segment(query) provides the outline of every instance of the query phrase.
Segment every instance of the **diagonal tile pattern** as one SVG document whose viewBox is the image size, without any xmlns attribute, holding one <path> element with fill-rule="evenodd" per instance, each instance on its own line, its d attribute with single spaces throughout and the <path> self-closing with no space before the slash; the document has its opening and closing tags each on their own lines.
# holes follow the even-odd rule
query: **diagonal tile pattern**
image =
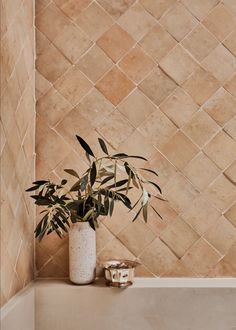
<svg viewBox="0 0 236 330">
<path fill-rule="evenodd" d="M 37 1 L 36 21 L 37 33 L 37 68 L 36 91 L 38 100 L 37 107 L 37 169 L 38 177 L 43 174 L 53 178 L 61 177 L 66 164 L 73 166 L 78 158 L 78 170 L 85 167 L 81 152 L 73 137 L 78 132 L 93 145 L 98 136 L 102 136 L 114 151 L 126 151 L 142 154 L 148 158 L 147 166 L 157 168 L 163 192 L 168 202 L 152 202 L 163 216 L 162 222 L 154 212 L 150 212 L 150 221 L 146 224 L 140 219 L 135 224 L 131 224 L 132 215 L 119 206 L 112 219 L 101 219 L 101 226 L 97 233 L 98 274 L 101 274 L 100 262 L 105 258 L 120 257 L 139 260 L 142 265 L 138 271 L 139 276 L 234 276 L 236 272 L 235 257 L 236 195 L 235 176 L 236 142 L 236 115 L 235 111 L 236 95 L 235 20 L 236 10 L 233 0 L 98 0 L 94 1 L 86 0 Z M 37 275 L 44 276 L 68 276 L 67 252 L 67 241 L 63 242 L 53 236 L 37 247 Z M 4 164 L 9 164 L 16 154 L 13 143 L 8 140 L 10 132 L 6 131 L 2 141 L 7 141 L 3 150 Z M 25 130 L 19 110 L 16 117 L 21 136 Z M 20 95 L 25 77 L 21 78 L 17 86 L 13 86 L 16 95 Z M 14 58 L 10 58 L 5 67 L 11 72 Z M 9 107 L 14 107 L 16 101 L 16 96 L 5 104 Z M 9 165 L 4 174 L 7 178 L 11 179 L 11 169 Z M 12 182 L 9 186 L 9 194 L 15 195 Z M 21 176 L 20 167 L 15 175 Z M 10 215 L 14 210 L 6 209 Z M 56 146 L 52 146 L 51 141 L 55 141 Z"/>
<path fill-rule="evenodd" d="M 0 307 L 34 279 L 34 247 L 33 230 L 35 218 L 35 209 L 25 190 L 34 179 L 35 171 L 35 106 L 34 91 L 35 85 L 34 81 L 35 69 L 34 61 L 35 57 L 34 49 L 35 45 L 34 32 L 33 1 L 24 0 L 11 3 L 5 0 L 1 4 L 1 117 L 0 121 L 1 135 L 1 149 L 0 153 L 1 171 L 1 199 L 0 246 L 1 269 L 0 284 Z"/>
</svg>

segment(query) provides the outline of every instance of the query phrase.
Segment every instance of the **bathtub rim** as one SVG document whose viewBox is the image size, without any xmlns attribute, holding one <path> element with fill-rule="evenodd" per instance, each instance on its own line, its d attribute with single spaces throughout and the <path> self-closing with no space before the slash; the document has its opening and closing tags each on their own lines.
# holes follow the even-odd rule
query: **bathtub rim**
<svg viewBox="0 0 236 330">
<path fill-rule="evenodd" d="M 151 278 L 135 277 L 135 281 L 128 289 L 143 288 L 236 288 L 236 278 L 230 277 L 208 278 L 171 278 Z M 84 289 L 101 288 L 110 289 L 105 284 L 105 280 L 102 278 L 96 278 L 95 282 L 91 284 L 85 285 L 77 285 L 72 283 L 66 278 L 63 279 L 59 278 L 58 279 L 54 278 L 37 278 L 34 283 L 35 288 L 43 286 L 48 287 L 57 285 L 74 289 Z"/>
<path fill-rule="evenodd" d="M 32 293 L 34 302 L 34 306 L 35 304 L 35 282 L 33 281 L 28 284 L 21 290 L 18 292 L 5 303 L 0 309 L 0 318 L 1 320 L 5 318 L 16 306 L 24 301 L 25 297 Z"/>
<path fill-rule="evenodd" d="M 133 285 L 128 288 L 130 290 L 137 288 L 204 288 L 236 288 L 236 278 L 226 277 L 222 278 L 153 278 L 146 278 L 136 277 Z M 101 278 L 97 278 L 93 284 L 85 285 L 76 285 L 70 282 L 69 279 L 63 278 L 39 278 L 34 281 L 30 283 L 24 288 L 11 298 L 6 304 L 1 307 L 0 311 L 1 319 L 5 317 L 16 305 L 22 302 L 25 296 L 32 292 L 34 299 L 35 303 L 37 303 L 35 300 L 35 290 L 38 288 L 47 288 L 58 286 L 58 288 L 66 288 L 75 290 L 88 289 L 92 289 L 96 288 L 103 289 L 113 289 L 117 290 L 117 288 L 110 288 L 105 285 L 105 281 Z"/>
</svg>

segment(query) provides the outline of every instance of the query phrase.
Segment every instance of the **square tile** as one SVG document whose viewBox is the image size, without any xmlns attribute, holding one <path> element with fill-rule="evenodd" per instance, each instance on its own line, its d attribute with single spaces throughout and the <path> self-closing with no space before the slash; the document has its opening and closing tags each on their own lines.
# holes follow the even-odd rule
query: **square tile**
<svg viewBox="0 0 236 330">
<path fill-rule="evenodd" d="M 170 9 L 165 15 L 161 17 L 160 22 L 165 28 L 177 41 L 181 41 L 197 24 L 198 22 L 196 18 L 180 3 L 178 1 L 178 3 L 170 8 Z"/>
<path fill-rule="evenodd" d="M 235 72 L 236 68 L 236 60 L 235 56 L 230 53 L 224 46 L 220 44 L 220 45 L 215 48 L 204 60 L 202 64 L 219 82 L 223 83 Z"/>
<path fill-rule="evenodd" d="M 155 275 L 148 270 L 145 266 L 141 264 L 140 266 L 139 264 L 135 271 L 136 276 L 139 277 L 154 278 L 155 278 Z"/>
<path fill-rule="evenodd" d="M 213 246 L 223 255 L 225 255 L 233 244 L 236 242 L 236 229 L 226 218 L 222 216 L 216 223 L 213 227 L 208 230 L 204 235 L 204 238 Z"/>
<path fill-rule="evenodd" d="M 197 104 L 201 105 L 208 100 L 208 99 L 220 86 L 220 85 L 216 78 L 210 74 L 210 73 L 205 70 L 201 68 L 198 68 L 183 85 L 183 88 L 190 94 Z"/>
<path fill-rule="evenodd" d="M 223 42 L 224 46 L 235 56 L 236 56 L 236 27 L 235 29 Z"/>
<path fill-rule="evenodd" d="M 64 171 L 65 168 L 73 168 L 80 175 L 81 175 L 86 171 L 87 167 L 87 165 L 85 159 L 83 150 L 79 150 L 73 151 L 75 150 L 71 149 L 68 155 L 58 164 L 54 170 L 55 174 L 60 178 L 64 178 L 65 177 L 68 181 L 68 185 L 71 186 L 74 184 L 76 179 L 72 176 Z"/>
<path fill-rule="evenodd" d="M 224 131 L 236 141 L 236 116 L 232 118 L 224 127 Z"/>
<path fill-rule="evenodd" d="M 2 155 L 2 152 L 6 142 L 6 138 L 3 127 L 1 120 L 0 123 L 0 129 L 1 127 L 0 132 L 0 152 Z"/>
<path fill-rule="evenodd" d="M 163 71 L 158 68 L 156 68 L 148 77 L 143 80 L 139 86 L 138 86 L 141 91 L 146 95 L 157 105 L 158 105 L 167 97 L 172 93 L 177 86 L 176 86 L 175 82 L 166 75 Z"/>
<path fill-rule="evenodd" d="M 141 47 L 137 46 L 134 48 L 132 48 L 130 52 L 123 58 L 119 64 L 120 68 L 126 73 L 131 80 L 137 83 L 144 79 L 147 74 L 152 70 L 155 65 L 154 61 L 146 54 L 144 52 Z"/>
<path fill-rule="evenodd" d="M 236 227 L 236 203 L 234 203 L 226 212 L 224 215 L 227 219 L 228 220 Z"/>
<path fill-rule="evenodd" d="M 221 214 L 216 208 L 212 206 L 206 198 L 202 194 L 195 199 L 186 207 L 181 214 L 181 216 L 185 222 L 187 222 L 199 235 L 203 235 L 206 231 L 214 225 Z"/>
<path fill-rule="evenodd" d="M 89 94 L 85 96 L 81 102 L 80 102 L 76 108 L 83 118 L 84 118 L 93 126 L 91 127 L 96 127 L 101 124 L 104 119 L 105 118 L 115 110 L 114 106 L 95 88 L 93 88 Z"/>
<path fill-rule="evenodd" d="M 191 0 L 181 0 L 181 1 L 187 8 L 192 14 L 200 20 L 202 20 L 210 11 L 212 9 L 218 4 L 220 0 L 197 0 L 199 1 Z"/>
<path fill-rule="evenodd" d="M 63 12 L 73 20 L 76 20 L 81 12 L 88 7 L 92 0 L 76 0 L 62 1 L 58 0 L 60 4 L 58 4 Z M 57 0 L 54 2 L 57 3 Z"/>
<path fill-rule="evenodd" d="M 42 125 L 41 125 L 37 132 L 38 136 L 38 138 L 36 146 L 36 150 L 38 157 L 38 159 L 42 162 L 46 162 L 47 165 L 51 170 L 55 168 L 56 165 L 60 162 L 62 158 L 66 156 L 69 152 L 70 151 L 67 144 L 63 139 L 62 137 L 58 135 L 55 131 L 48 128 L 47 128 L 45 124 L 43 128 Z"/>
<path fill-rule="evenodd" d="M 35 2 L 35 13 L 36 15 L 45 8 L 46 8 L 51 1 L 52 0 L 38 0 L 36 4 Z"/>
<path fill-rule="evenodd" d="M 175 165 L 177 168 L 182 169 L 186 166 L 193 157 L 197 154 L 199 150 L 191 141 L 187 136 L 180 131 L 177 132 L 177 133 L 170 138 L 168 142 L 161 147 L 161 150 L 171 163 Z"/>
<path fill-rule="evenodd" d="M 111 102 L 115 105 L 118 105 L 132 90 L 135 86 L 134 85 L 118 68 L 115 67 L 107 73 L 96 85 L 96 88 Z"/>
<path fill-rule="evenodd" d="M 68 27 L 71 23 L 68 17 L 65 15 L 63 13 L 52 1 L 46 8 L 37 15 L 35 22 L 36 27 L 51 41 L 53 41 L 64 29 L 64 28 Z"/>
<path fill-rule="evenodd" d="M 235 18 L 227 8 L 227 7 L 221 3 L 213 9 L 205 18 L 202 22 L 210 32 L 211 32 L 216 36 L 218 40 L 223 41 L 233 30 L 235 28 L 236 20 Z"/>
<path fill-rule="evenodd" d="M 37 69 L 41 75 L 49 81 L 53 83 L 54 82 L 70 67 L 70 62 L 61 54 L 53 44 L 50 44 L 47 49 L 42 54 L 37 57 L 36 61 L 36 65 Z M 52 60 L 53 57 L 53 62 Z"/>
<path fill-rule="evenodd" d="M 37 114 L 41 116 L 49 126 L 50 127 L 54 127 L 72 108 L 72 106 L 56 89 L 52 88 L 37 102 Z"/>
<path fill-rule="evenodd" d="M 140 155 L 148 159 L 152 158 L 156 153 L 156 149 L 154 147 L 151 143 L 149 139 L 144 137 L 138 130 L 134 130 L 134 131 L 129 137 L 129 138 L 120 144 L 118 149 L 117 152 L 123 152 L 127 153 L 131 155 Z M 138 168 L 142 162 L 143 167 L 147 165 L 147 161 L 145 164 L 143 161 L 137 160 L 138 161 L 132 160 L 132 164 L 136 166 L 136 163 Z M 146 172 L 145 171 L 144 176 L 148 173 Z M 153 175 L 152 178 L 153 180 Z"/>
<path fill-rule="evenodd" d="M 100 220 L 113 235 L 117 236 L 119 232 L 120 232 L 131 223 L 132 223 L 133 215 L 133 213 L 127 211 L 129 210 L 122 204 L 124 203 L 117 203 L 112 216 L 112 220 L 110 217 L 104 217 Z M 121 220 L 122 218 L 122 222 Z"/>
<path fill-rule="evenodd" d="M 98 131 L 114 148 L 118 148 L 120 144 L 124 141 L 131 135 L 134 130 L 134 129 L 125 118 L 124 116 L 117 111 L 115 111 L 109 116 L 105 119 L 98 129 Z"/>
<path fill-rule="evenodd" d="M 163 190 L 165 198 L 167 199 L 171 207 L 179 213 L 182 212 L 189 207 L 193 201 L 198 195 L 199 194 L 198 192 L 193 186 L 182 174 L 178 172 L 174 175 L 173 176 L 171 180 L 166 184 Z"/>
<path fill-rule="evenodd" d="M 220 171 L 218 167 L 206 156 L 202 153 L 199 153 L 184 169 L 184 173 L 195 186 L 200 190 L 204 190 L 220 173 Z"/>
<path fill-rule="evenodd" d="M 159 148 L 169 140 L 171 136 L 173 136 L 176 131 L 177 131 L 177 127 L 158 109 L 155 111 L 148 117 L 146 119 L 138 128 L 142 135 L 149 139 L 151 143 L 155 146 Z"/>
<path fill-rule="evenodd" d="M 87 53 L 82 57 L 80 59 L 78 63 L 78 66 L 83 73 L 91 80 L 95 83 L 98 79 L 99 79 L 112 67 L 113 63 L 111 60 L 98 46 L 94 45 L 92 48 L 91 47 Z"/>
<path fill-rule="evenodd" d="M 236 74 L 233 75 L 233 76 L 229 78 L 229 80 L 225 83 L 224 88 L 236 98 Z"/>
<path fill-rule="evenodd" d="M 191 119 L 182 129 L 184 133 L 200 147 L 203 147 L 220 129 L 220 128 L 212 118 L 207 114 L 203 111 L 199 110 Z"/>
<path fill-rule="evenodd" d="M 139 257 L 141 261 L 150 271 L 156 275 L 160 276 L 160 275 L 169 271 L 173 268 L 173 266 L 177 260 L 177 258 L 163 242 L 158 238 L 156 238 L 143 252 Z"/>
<path fill-rule="evenodd" d="M 91 124 L 83 117 L 81 115 L 78 110 L 74 108 L 55 126 L 55 130 L 60 134 L 67 143 L 68 154 L 71 150 L 71 146 L 77 153 L 79 149 L 80 151 L 80 147 L 76 138 L 76 134 L 80 133 L 79 134 L 85 139 L 91 130 Z M 61 161 L 62 160 L 62 156 L 60 156 Z"/>
<path fill-rule="evenodd" d="M 161 186 L 164 187 L 164 186 L 168 181 L 172 179 L 172 177 L 176 175 L 177 170 L 168 160 L 163 154 L 158 151 L 157 151 L 154 157 L 152 157 L 149 161 L 150 167 L 156 169 L 159 175 L 158 181 L 159 181 Z"/>
<path fill-rule="evenodd" d="M 228 122 L 235 114 L 236 116 L 236 99 L 224 89 L 222 88 L 221 87 L 203 106 L 203 110 L 207 112 L 218 124 L 222 126 Z"/>
<path fill-rule="evenodd" d="M 207 30 L 202 24 L 200 24 L 191 32 L 190 32 L 188 36 L 186 36 L 182 42 L 183 47 L 189 51 L 198 61 L 202 61 L 205 57 L 209 55 L 213 49 L 217 46 L 219 42 L 218 41 L 214 36 L 214 35 Z"/>
<path fill-rule="evenodd" d="M 36 28 L 35 35 L 35 41 L 37 45 L 36 50 L 36 58 L 43 54 L 44 51 L 49 47 L 51 43 L 49 39 L 42 33 Z"/>
<path fill-rule="evenodd" d="M 170 51 L 160 62 L 160 67 L 172 78 L 179 84 L 182 84 L 191 74 L 198 66 L 197 62 L 187 53 L 181 45 L 178 45 Z"/>
<path fill-rule="evenodd" d="M 140 4 L 135 4 L 127 10 L 119 19 L 118 22 L 124 30 L 125 30 L 137 41 L 138 41 L 155 25 L 156 21 Z"/>
<path fill-rule="evenodd" d="M 115 19 L 118 19 L 124 12 L 128 10 L 128 8 L 136 1 L 134 0 L 97 0 L 100 5 Z"/>
<path fill-rule="evenodd" d="M 221 175 L 208 187 L 204 195 L 211 201 L 212 205 L 216 207 L 219 211 L 224 212 L 229 208 L 236 199 L 236 186 L 229 181 L 224 175 Z"/>
<path fill-rule="evenodd" d="M 164 0 L 166 1 L 158 0 L 154 0 L 156 1 L 150 0 L 140 0 L 140 2 L 145 9 L 152 15 L 158 19 L 172 6 L 176 3 L 176 0 Z"/>
<path fill-rule="evenodd" d="M 120 232 L 117 236 L 120 241 L 135 255 L 138 256 L 145 248 L 147 246 L 155 239 L 155 235 L 154 234 L 150 229 L 141 219 L 137 219 L 134 223 L 131 223 Z"/>
<path fill-rule="evenodd" d="M 184 264 L 183 263 L 181 259 L 179 259 L 174 265 L 172 270 L 165 274 L 164 275 L 163 277 L 174 278 L 184 278 L 189 277 L 193 278 L 198 276 L 188 267 Z"/>
<path fill-rule="evenodd" d="M 114 62 L 116 62 L 123 57 L 134 44 L 135 42 L 131 36 L 124 30 L 116 24 L 115 24 L 98 39 L 97 44 Z"/>
<path fill-rule="evenodd" d="M 153 199 L 151 203 L 152 206 L 162 215 L 162 219 L 156 214 L 152 208 L 149 209 L 149 216 L 147 224 L 157 237 L 161 236 L 160 235 L 168 226 L 173 224 L 178 217 L 177 213 L 174 209 L 170 207 L 169 203 L 164 201 L 163 202 L 159 201 L 157 203 L 157 199 Z"/>
<path fill-rule="evenodd" d="M 24 57 L 24 55 L 22 52 L 18 59 L 18 61 L 16 64 L 15 68 L 15 72 L 19 88 L 21 92 L 21 94 L 23 93 L 27 82 L 29 80 L 29 76 L 27 71 L 26 62 L 27 61 Z M 31 72 L 30 73 L 31 75 Z"/>
<path fill-rule="evenodd" d="M 160 105 L 160 109 L 179 127 L 181 127 L 189 121 L 193 114 L 197 111 L 199 107 L 198 106 L 194 101 L 183 89 L 179 87 L 162 103 Z"/>
<path fill-rule="evenodd" d="M 236 143 L 232 138 L 222 131 L 220 131 L 203 149 L 210 159 L 214 161 L 217 165 L 219 167 L 223 170 L 233 162 L 236 158 Z"/>
<path fill-rule="evenodd" d="M 213 269 L 208 275 L 208 277 L 235 277 L 236 275 L 236 265 L 235 258 L 236 244 L 234 243 L 228 252 Z"/>
<path fill-rule="evenodd" d="M 37 99 L 42 96 L 42 95 L 46 93 L 46 91 L 53 85 L 46 79 L 36 70 L 35 75 L 35 79 L 36 99 Z"/>
<path fill-rule="evenodd" d="M 168 32 L 163 29 L 161 25 L 157 24 L 141 39 L 139 43 L 144 50 L 150 55 L 152 56 L 154 60 L 158 62 L 175 46 L 177 42 L 176 41 Z"/>
<path fill-rule="evenodd" d="M 221 258 L 221 254 L 210 245 L 203 239 L 202 238 L 196 242 L 185 255 L 182 259 L 183 262 L 189 267 L 197 274 L 201 276 L 201 277 L 207 275 L 212 268 L 212 267 L 216 265 L 217 263 Z"/>
<path fill-rule="evenodd" d="M 85 96 L 92 87 L 92 85 L 88 79 L 82 74 L 77 65 L 75 65 L 70 68 L 64 75 L 60 77 L 55 84 L 55 88 L 73 105 L 75 105 L 80 101 L 83 96 Z"/>
<path fill-rule="evenodd" d="M 224 0 L 222 1 L 226 7 L 230 11 L 235 15 L 236 15 L 236 4 L 234 0 Z"/>
<path fill-rule="evenodd" d="M 118 108 L 121 113 L 128 119 L 133 126 L 137 127 L 152 113 L 156 110 L 156 107 L 151 102 L 139 89 L 135 89 L 128 97 L 119 104 Z"/>
<path fill-rule="evenodd" d="M 236 184 L 236 159 L 225 171 L 224 173 L 227 178 L 233 183 Z"/>
<path fill-rule="evenodd" d="M 184 255 L 187 250 L 199 239 L 199 235 L 187 224 L 180 218 L 178 218 L 172 223 L 174 224 L 171 224 L 161 233 L 160 238 L 173 252 L 176 255 L 180 258 Z"/>
<path fill-rule="evenodd" d="M 60 34 L 55 38 L 53 42 L 56 46 L 62 53 L 65 57 L 69 59 L 71 63 L 75 63 L 84 52 L 91 47 L 92 43 L 82 31 L 77 27 L 73 24 L 70 24 L 62 30 Z"/>
<path fill-rule="evenodd" d="M 81 13 L 78 17 L 76 21 L 76 23 L 91 39 L 91 40 L 95 41 L 106 31 L 112 26 L 113 22 L 113 21 L 109 15 L 99 6 L 94 2 L 91 5 L 83 11 Z"/>
<path fill-rule="evenodd" d="M 99 223 L 99 227 L 96 230 L 96 249 L 97 253 L 101 252 L 104 247 L 111 242 L 114 237 L 108 229 L 101 223 Z"/>
</svg>

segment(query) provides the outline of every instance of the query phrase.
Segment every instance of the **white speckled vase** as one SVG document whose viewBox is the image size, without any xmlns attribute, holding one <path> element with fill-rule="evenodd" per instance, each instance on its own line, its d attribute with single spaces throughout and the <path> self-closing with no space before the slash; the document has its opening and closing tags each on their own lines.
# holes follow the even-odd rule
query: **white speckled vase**
<svg viewBox="0 0 236 330">
<path fill-rule="evenodd" d="M 69 267 L 70 279 L 73 283 L 78 284 L 87 284 L 93 282 L 95 278 L 96 274 L 96 234 L 94 230 L 90 226 L 88 222 L 79 222 L 73 224 L 70 229 L 69 236 Z"/>
</svg>

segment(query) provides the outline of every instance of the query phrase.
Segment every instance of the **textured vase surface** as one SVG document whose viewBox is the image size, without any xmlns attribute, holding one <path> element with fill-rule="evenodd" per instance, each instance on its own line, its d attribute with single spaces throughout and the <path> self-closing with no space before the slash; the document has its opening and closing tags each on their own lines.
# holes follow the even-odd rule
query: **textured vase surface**
<svg viewBox="0 0 236 330">
<path fill-rule="evenodd" d="M 70 279 L 73 283 L 78 284 L 87 284 L 93 282 L 95 278 L 96 274 L 96 235 L 94 230 L 90 226 L 88 222 L 79 222 L 72 225 L 70 229 L 69 236 L 69 265 Z"/>
</svg>

